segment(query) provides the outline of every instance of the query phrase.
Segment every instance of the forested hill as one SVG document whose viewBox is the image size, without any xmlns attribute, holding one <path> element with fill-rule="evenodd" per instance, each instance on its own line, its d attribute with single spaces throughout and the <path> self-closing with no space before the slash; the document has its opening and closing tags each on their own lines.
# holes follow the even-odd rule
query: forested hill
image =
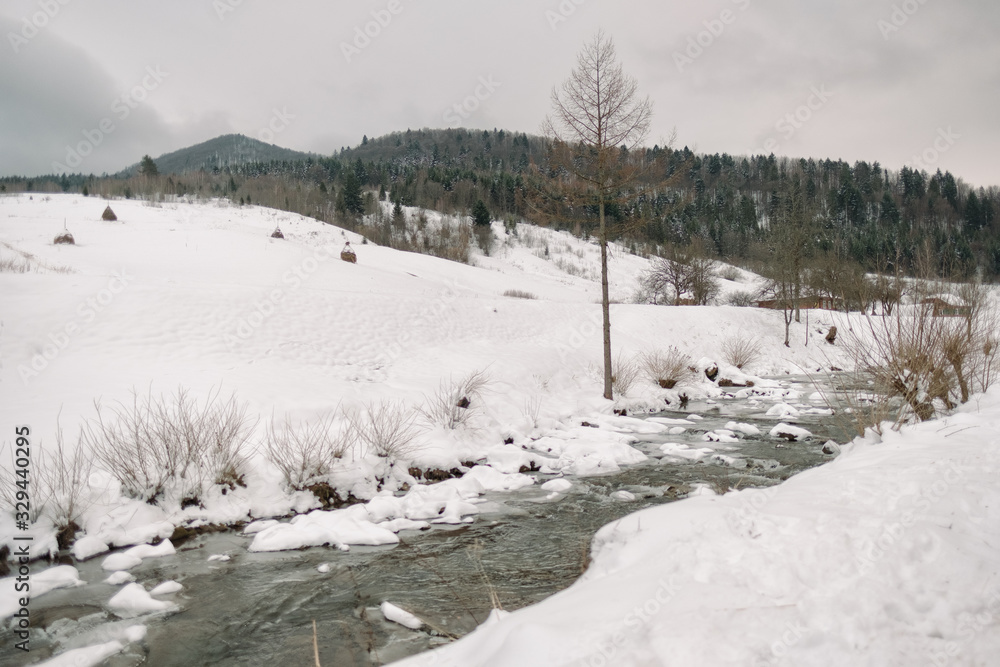
<svg viewBox="0 0 1000 667">
<path fill-rule="evenodd" d="M 231 168 L 237 168 L 248 163 L 293 161 L 303 161 L 315 156 L 271 144 L 239 134 L 229 134 L 205 142 L 163 155 L 155 159 L 158 171 L 163 174 L 181 174 L 202 170 L 210 171 Z M 123 175 L 133 175 L 138 169 L 138 163 L 124 170 Z"/>
<path fill-rule="evenodd" d="M 647 191 L 626 208 L 611 206 L 612 216 L 635 242 L 654 251 L 665 244 L 697 245 L 712 255 L 738 263 L 777 257 L 774 244 L 788 234 L 777 232 L 775 222 L 788 218 L 789 202 L 796 201 L 796 254 L 808 259 L 828 259 L 840 265 L 851 264 L 860 269 L 961 276 L 979 275 L 994 281 L 1000 276 L 1000 187 L 973 189 L 949 172 L 889 171 L 877 163 L 719 154 L 701 155 L 684 148 L 672 149 L 655 146 L 626 156 L 649 164 L 642 187 Z M 54 177 L 52 187 L 116 194 L 154 192 L 227 196 L 233 201 L 259 203 L 350 226 L 362 214 L 374 211 L 374 197 L 383 196 L 403 204 L 467 215 L 478 199 L 485 201 L 494 219 L 520 218 L 543 223 L 538 213 L 539 182 L 556 173 L 548 169 L 547 141 L 541 137 L 501 130 L 427 129 L 391 133 L 327 157 L 302 157 L 302 153 L 218 163 L 206 171 L 150 181 L 135 177 L 96 184 L 94 177 Z M 585 208 L 565 217 L 550 217 L 543 221 L 587 233 L 596 225 L 594 210 Z M 0 186 L 24 189 L 24 179 L 6 179 Z"/>
<path fill-rule="evenodd" d="M 806 255 L 828 256 L 872 270 L 900 269 L 910 274 L 935 268 L 942 275 L 969 275 L 980 269 L 987 278 L 1000 277 L 1000 187 L 974 189 L 947 171 L 923 172 L 906 167 L 897 172 L 887 170 L 877 163 L 781 158 L 770 156 L 696 155 L 686 148 L 674 150 L 652 147 L 645 152 L 655 166 L 648 181 L 655 189 L 629 210 L 616 212 L 619 219 L 640 218 L 645 225 L 629 225 L 642 239 L 656 244 L 700 242 L 720 257 L 737 260 L 768 255 L 764 248 L 773 242 L 769 222 L 798 185 L 809 213 Z M 532 164 L 545 165 L 546 141 L 541 137 L 509 132 L 454 130 L 408 130 L 369 140 L 322 163 L 341 181 L 346 177 L 345 166 L 368 188 L 383 188 L 404 203 L 449 211 L 466 211 L 481 197 L 497 218 L 507 214 L 532 218 L 531 189 L 526 177 Z"/>
</svg>

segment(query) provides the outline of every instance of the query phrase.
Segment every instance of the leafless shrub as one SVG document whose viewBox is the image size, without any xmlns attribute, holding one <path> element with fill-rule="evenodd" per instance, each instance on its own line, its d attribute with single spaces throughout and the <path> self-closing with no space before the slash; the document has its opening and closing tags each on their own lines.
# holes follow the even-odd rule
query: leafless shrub
<svg viewBox="0 0 1000 667">
<path fill-rule="evenodd" d="M 723 341 L 722 346 L 723 357 L 730 364 L 740 369 L 753 365 L 759 360 L 762 354 L 762 344 L 758 339 L 751 337 L 745 337 L 738 334 L 730 336 Z"/>
<path fill-rule="evenodd" d="M 93 453 L 96 460 L 121 483 L 125 493 L 132 497 L 148 501 L 159 499 L 182 502 L 200 498 L 212 484 L 242 485 L 242 474 L 246 464 L 245 450 L 255 424 L 247 415 L 245 404 L 239 404 L 234 396 L 223 402 L 217 390 L 212 390 L 202 405 L 197 404 L 183 388 L 171 397 L 133 394 L 131 405 L 119 403 L 105 412 L 99 401 L 95 403 L 97 418 L 86 422 L 81 439 Z"/>
<path fill-rule="evenodd" d="M 538 396 L 531 396 L 533 397 L 526 398 L 522 412 L 528 424 L 533 428 L 537 428 L 540 420 L 541 402 L 541 398 Z"/>
<path fill-rule="evenodd" d="M 538 299 L 535 295 L 529 292 L 515 289 L 504 291 L 503 296 L 508 297 L 524 299 L 531 300 Z"/>
<path fill-rule="evenodd" d="M 337 428 L 337 412 L 331 412 L 313 423 L 293 424 L 287 419 L 279 423 L 272 418 L 264 441 L 264 453 L 267 459 L 280 470 L 288 486 L 295 490 L 303 490 L 322 481 L 332 471 L 333 466 L 351 449 L 354 433 L 349 423 L 345 428 Z"/>
<path fill-rule="evenodd" d="M 751 291 L 738 290 L 729 293 L 724 299 L 724 305 L 739 307 L 755 307 L 758 301 L 758 294 Z"/>
<path fill-rule="evenodd" d="M 368 403 L 362 408 L 348 413 L 348 419 L 359 440 L 366 445 L 367 452 L 392 461 L 407 458 L 414 450 L 414 441 L 416 434 L 416 428 L 413 411 L 401 403 L 383 400 L 376 403 Z"/>
<path fill-rule="evenodd" d="M 743 274 L 737 267 L 730 265 L 721 265 L 716 269 L 716 274 L 719 278 L 733 282 L 741 282 L 743 279 Z"/>
<path fill-rule="evenodd" d="M 697 374 L 692 369 L 692 361 L 690 356 L 682 352 L 678 348 L 671 346 L 665 351 L 656 351 L 643 354 L 640 362 L 648 377 L 662 388 L 671 389 Z"/>
<path fill-rule="evenodd" d="M 57 527 L 61 529 L 77 524 L 82 514 L 92 503 L 89 490 L 89 481 L 93 465 L 93 458 L 79 445 L 71 450 L 65 446 L 62 429 L 57 423 L 56 443 L 52 449 L 48 450 L 43 446 L 39 448 L 41 455 L 35 465 L 36 477 L 35 494 L 41 489 L 43 497 L 48 495 L 48 508 L 46 513 Z"/>
<path fill-rule="evenodd" d="M 910 412 L 921 422 L 930 419 L 943 410 L 948 410 L 968 401 L 973 394 L 986 390 L 995 380 L 997 318 L 989 307 L 971 308 L 963 317 L 935 317 L 932 305 L 919 305 L 897 311 L 895 317 L 867 318 L 867 326 L 847 333 L 845 343 L 861 376 L 871 380 L 875 387 L 888 395 L 902 398 Z M 906 416 L 902 414 L 896 423 L 901 423 Z"/>
<path fill-rule="evenodd" d="M 478 370 L 471 373 L 458 381 L 449 380 L 441 383 L 437 391 L 431 396 L 425 399 L 425 404 L 417 410 L 429 424 L 440 426 L 451 430 L 468 424 L 472 416 L 478 412 L 484 392 L 489 383 L 489 376 L 485 370 Z"/>
<path fill-rule="evenodd" d="M 636 298 L 642 295 L 646 297 L 648 303 L 655 305 L 681 305 L 689 301 L 699 305 L 707 305 L 716 299 L 721 289 L 714 274 L 715 262 L 705 256 L 703 248 L 697 243 L 686 249 L 671 243 L 665 250 L 665 256 L 654 260 L 648 269 L 639 277 L 639 289 Z"/>
<path fill-rule="evenodd" d="M 612 364 L 612 384 L 613 390 L 616 395 L 626 395 L 634 385 L 638 378 L 640 373 L 640 367 L 635 361 L 626 357 L 623 353 L 619 352 Z"/>
<path fill-rule="evenodd" d="M 57 420 L 56 442 L 52 448 L 46 447 L 43 441 L 38 441 L 31 449 L 30 467 L 26 476 L 17 475 L 14 463 L 16 448 L 11 449 L 11 466 L 0 468 L 0 503 L 14 510 L 19 499 L 17 493 L 24 490 L 29 499 L 28 512 L 30 521 L 35 522 L 44 515 L 49 517 L 59 530 L 78 522 L 83 512 L 92 504 L 88 485 L 92 467 L 92 458 L 80 447 L 72 449 L 65 446 L 62 429 Z"/>
</svg>

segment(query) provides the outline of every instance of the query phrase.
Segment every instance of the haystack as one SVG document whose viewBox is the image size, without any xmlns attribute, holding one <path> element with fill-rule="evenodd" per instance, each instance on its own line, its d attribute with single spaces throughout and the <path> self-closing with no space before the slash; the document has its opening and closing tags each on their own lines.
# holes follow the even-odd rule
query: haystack
<svg viewBox="0 0 1000 667">
<path fill-rule="evenodd" d="M 353 249 L 348 241 L 341 253 L 341 258 L 343 261 L 355 264 L 357 263 L 357 256 Z"/>
<path fill-rule="evenodd" d="M 279 239 L 283 239 L 285 238 L 279 227 L 276 227 L 276 228 L 272 234 L 271 233 L 271 238 Z"/>
<path fill-rule="evenodd" d="M 106 221 L 117 221 L 117 216 L 111 208 L 109 204 L 104 211 L 102 215 L 102 219 Z"/>
<path fill-rule="evenodd" d="M 53 244 L 66 244 L 75 245 L 75 240 L 72 234 L 68 230 L 65 219 L 64 220 L 64 229 L 62 233 L 58 235 L 54 239 Z"/>
</svg>

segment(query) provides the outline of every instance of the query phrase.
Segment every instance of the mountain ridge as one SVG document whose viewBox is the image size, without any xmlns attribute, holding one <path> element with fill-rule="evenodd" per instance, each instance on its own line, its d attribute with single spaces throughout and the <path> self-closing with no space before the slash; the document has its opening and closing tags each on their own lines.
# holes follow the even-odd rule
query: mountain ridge
<svg viewBox="0 0 1000 667">
<path fill-rule="evenodd" d="M 271 144 L 240 134 L 227 134 L 153 158 L 160 174 L 180 174 L 202 170 L 212 170 L 258 162 L 289 161 L 300 161 L 320 156 L 317 154 L 298 151 Z M 118 176 L 132 176 L 138 171 L 139 163 L 136 163 L 119 172 Z"/>
</svg>

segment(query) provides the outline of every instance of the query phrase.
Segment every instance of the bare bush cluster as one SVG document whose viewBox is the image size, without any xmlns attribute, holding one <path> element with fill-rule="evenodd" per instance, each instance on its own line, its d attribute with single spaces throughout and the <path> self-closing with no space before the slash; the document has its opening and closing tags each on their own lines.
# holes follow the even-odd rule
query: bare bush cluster
<svg viewBox="0 0 1000 667">
<path fill-rule="evenodd" d="M 970 294 L 969 307 L 964 316 L 947 317 L 935 316 L 932 305 L 920 305 L 899 309 L 893 317 L 868 317 L 867 326 L 846 333 L 845 342 L 860 376 L 873 382 L 877 390 L 889 397 L 899 397 L 907 408 L 897 417 L 897 426 L 911 414 L 922 422 L 969 400 L 972 395 L 985 390 L 995 381 L 999 330 L 1000 323 L 994 311 L 988 307 L 983 295 Z M 868 425 L 878 428 L 878 423 Z"/>
<path fill-rule="evenodd" d="M 57 427 L 55 445 L 50 448 L 41 440 L 34 446 L 30 469 L 28 474 L 29 520 L 36 523 L 43 515 L 51 519 L 55 526 L 60 529 L 76 524 L 92 501 L 88 486 L 93 464 L 93 460 L 82 447 L 70 448 L 65 445 L 61 427 Z M 13 459 L 10 466 L 0 466 L 0 502 L 14 511 L 18 500 L 16 492 L 21 488 L 14 483 L 21 478 L 14 475 L 15 468 Z M 12 448 L 10 453 L 13 458 L 15 452 Z"/>
<path fill-rule="evenodd" d="M 762 343 L 756 338 L 743 336 L 736 334 L 725 339 L 722 344 L 722 353 L 726 362 L 742 370 L 756 363 L 762 357 Z"/>
<path fill-rule="evenodd" d="M 720 292 L 720 286 L 714 272 L 716 264 L 714 260 L 707 258 L 700 247 L 683 248 L 673 245 L 666 247 L 665 256 L 654 260 L 649 269 L 640 276 L 638 298 L 654 305 L 681 305 L 686 302 L 698 305 L 708 305 L 716 299 Z"/>
<path fill-rule="evenodd" d="M 503 296 L 507 297 L 525 299 L 530 300 L 534 300 L 538 298 L 535 295 L 529 292 L 515 289 L 511 289 L 504 292 Z"/>
<path fill-rule="evenodd" d="M 280 423 L 272 418 L 265 437 L 264 446 L 264 455 L 282 474 L 287 485 L 293 490 L 303 490 L 324 480 L 332 471 L 334 467 L 352 448 L 355 437 L 351 424 L 338 426 L 338 411 L 334 411 L 311 423 L 294 424 L 287 419 Z"/>
<path fill-rule="evenodd" d="M 715 272 L 718 277 L 725 280 L 733 282 L 743 282 L 743 275 L 740 269 L 731 265 L 720 265 Z"/>
<path fill-rule="evenodd" d="M 123 492 L 132 497 L 148 501 L 163 499 L 182 502 L 200 499 L 211 485 L 243 485 L 247 445 L 256 424 L 247 414 L 246 405 L 237 402 L 235 395 L 223 400 L 214 389 L 200 405 L 182 388 L 174 396 L 141 396 L 134 392 L 131 404 L 120 403 L 106 410 L 96 401 L 97 418 L 87 421 L 83 429 L 82 440 L 100 464 L 122 484 Z"/>
<path fill-rule="evenodd" d="M 648 377 L 662 388 L 672 389 L 686 380 L 694 377 L 696 373 L 692 368 L 692 360 L 690 356 L 671 345 L 666 351 L 656 351 L 643 354 L 640 362 Z"/>
<path fill-rule="evenodd" d="M 614 360 L 612 366 L 612 384 L 615 395 L 627 395 L 639 377 L 641 370 L 639 365 L 634 360 L 627 357 L 621 351 Z"/>
<path fill-rule="evenodd" d="M 724 299 L 724 305 L 739 307 L 755 307 L 759 299 L 759 295 L 755 292 L 741 290 L 737 290 L 729 293 Z"/>
<path fill-rule="evenodd" d="M 452 430 L 469 424 L 471 418 L 480 411 L 484 392 L 490 381 L 486 371 L 481 370 L 470 373 L 459 381 L 450 380 L 441 383 L 438 390 L 431 396 L 426 398 L 423 406 L 417 410 L 428 424 Z"/>
<path fill-rule="evenodd" d="M 367 454 L 372 454 L 390 461 L 404 460 L 411 456 L 415 449 L 414 441 L 417 433 L 414 412 L 402 403 L 388 400 L 384 400 L 366 404 L 360 408 L 349 412 L 348 417 L 351 427 L 358 440 L 365 445 Z"/>
</svg>

